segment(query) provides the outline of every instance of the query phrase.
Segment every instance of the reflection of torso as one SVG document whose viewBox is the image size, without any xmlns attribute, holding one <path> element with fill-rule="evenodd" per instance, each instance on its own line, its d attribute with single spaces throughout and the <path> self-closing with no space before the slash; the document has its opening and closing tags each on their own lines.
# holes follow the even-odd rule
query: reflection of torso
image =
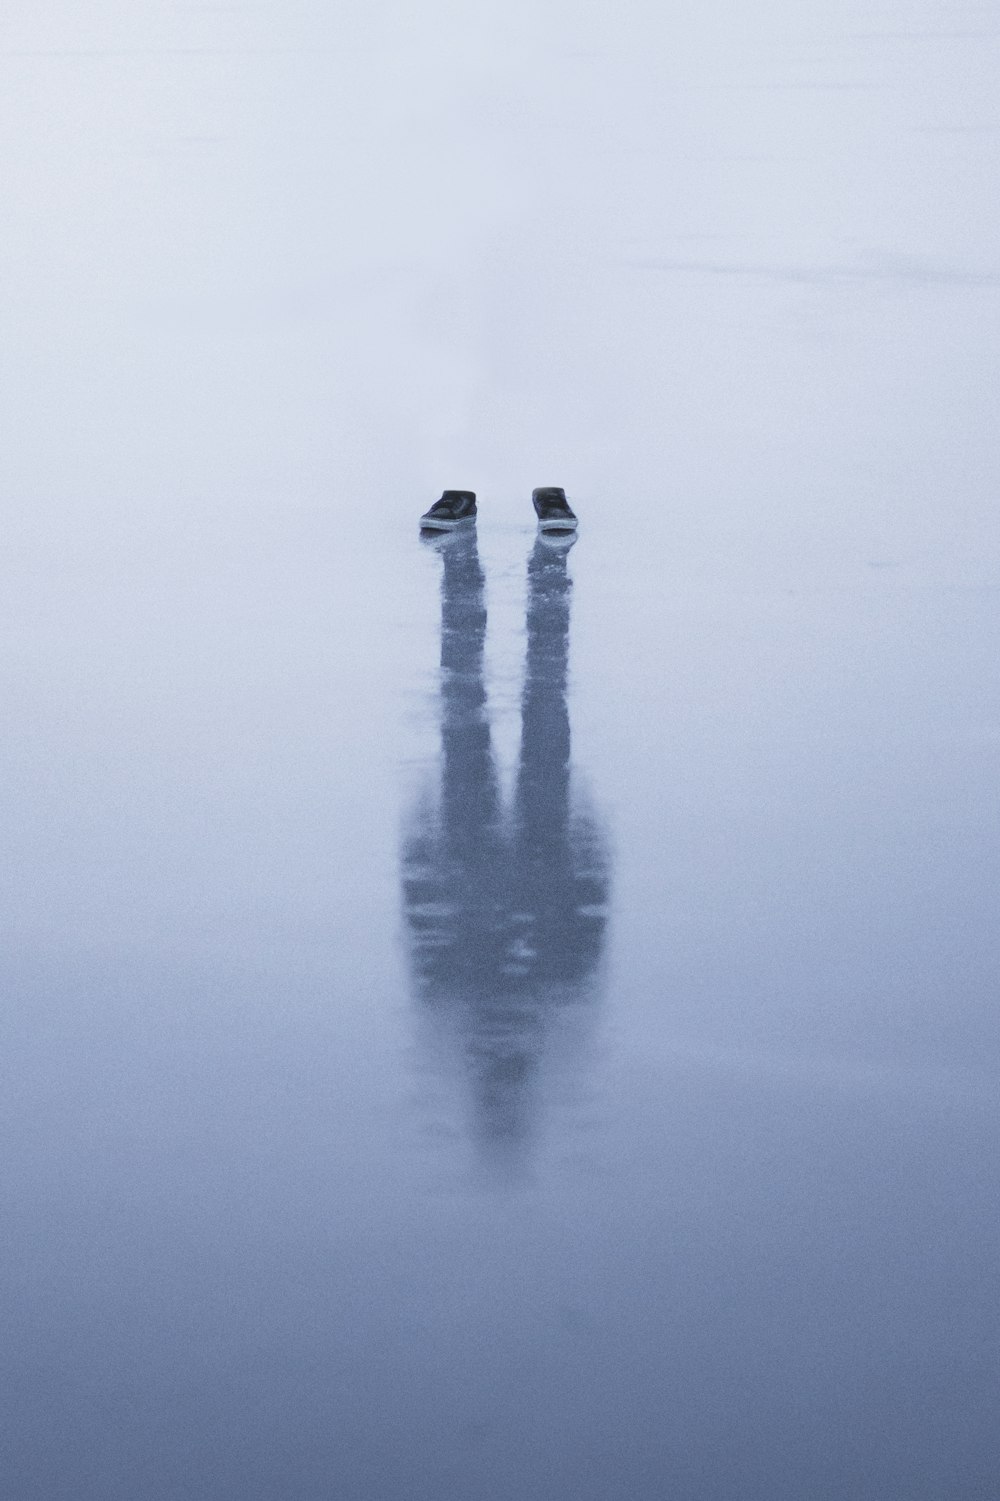
<svg viewBox="0 0 1000 1501">
<path fill-rule="evenodd" d="M 405 847 L 405 898 L 416 974 L 430 1001 L 448 992 L 461 993 L 468 1000 L 500 990 L 527 989 L 550 982 L 583 981 L 594 969 L 602 948 L 606 885 L 594 822 L 580 816 L 563 850 L 547 845 L 548 852 L 563 857 L 556 863 L 544 865 L 536 848 L 526 852 L 522 841 L 496 829 L 474 858 L 453 848 L 448 838 L 425 828 L 412 834 Z"/>
<path fill-rule="evenodd" d="M 515 1084 L 534 1068 L 551 1007 L 580 1000 L 602 950 L 608 880 L 605 856 L 595 820 L 571 807 L 569 722 L 566 698 L 570 586 L 563 555 L 538 543 L 530 559 L 527 622 L 528 645 L 522 711 L 522 734 L 513 801 L 508 809 L 501 804 L 487 713 L 482 661 L 486 626 L 482 574 L 474 538 L 450 538 L 443 547 L 441 729 L 441 795 L 422 804 L 404 846 L 403 887 L 414 981 L 424 1005 L 451 1013 L 464 1038 L 477 1087 L 479 1126 L 486 1135 L 517 1134 L 524 1128 Z"/>
</svg>

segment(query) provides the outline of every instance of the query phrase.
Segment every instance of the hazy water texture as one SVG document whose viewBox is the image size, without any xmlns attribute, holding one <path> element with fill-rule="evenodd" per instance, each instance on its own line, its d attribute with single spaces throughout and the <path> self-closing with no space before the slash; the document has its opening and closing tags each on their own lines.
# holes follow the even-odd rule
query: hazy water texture
<svg viewBox="0 0 1000 1501">
<path fill-rule="evenodd" d="M 992 1501 L 1000 1472 L 996 1214 L 1000 535 L 997 520 L 1000 66 L 996 9 L 972 0 L 708 4 L 232 4 L 8 0 L 0 32 L 3 741 L 3 1495 L 33 1501 Z M 446 484 L 480 491 L 479 543 L 421 544 L 415 518 Z M 566 485 L 583 520 L 571 552 L 538 548 L 528 496 L 539 484 Z"/>
</svg>

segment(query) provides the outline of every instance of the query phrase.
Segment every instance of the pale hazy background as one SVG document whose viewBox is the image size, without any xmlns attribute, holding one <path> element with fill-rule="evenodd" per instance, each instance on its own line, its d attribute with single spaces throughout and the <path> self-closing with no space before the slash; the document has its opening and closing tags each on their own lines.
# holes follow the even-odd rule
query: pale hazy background
<svg viewBox="0 0 1000 1501">
<path fill-rule="evenodd" d="M 4 883 L 5 1493 L 19 1501 L 846 1501 L 988 1501 L 996 1486 L 997 1235 L 998 485 L 1000 54 L 996 9 L 970 0 L 569 4 L 195 4 L 7 0 L 0 29 L 0 412 Z M 461 1049 L 428 1035 L 401 939 L 400 832 L 437 762 L 438 558 L 417 542 L 416 518 L 445 485 L 476 488 L 489 620 L 486 685 L 505 778 L 516 754 L 532 485 L 564 484 L 583 518 L 573 554 L 570 705 L 576 782 L 598 813 L 609 853 L 610 903 L 601 981 L 565 1035 L 539 1027 L 530 1136 L 516 1172 L 496 1182 L 476 1159 Z"/>
</svg>

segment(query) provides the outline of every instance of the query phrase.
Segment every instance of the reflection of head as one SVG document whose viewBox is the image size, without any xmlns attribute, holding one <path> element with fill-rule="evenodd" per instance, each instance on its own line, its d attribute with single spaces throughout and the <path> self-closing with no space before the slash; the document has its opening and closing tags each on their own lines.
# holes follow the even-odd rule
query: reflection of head
<svg viewBox="0 0 1000 1501">
<path fill-rule="evenodd" d="M 570 770 L 570 729 L 566 697 L 570 589 L 565 554 L 537 542 L 528 564 L 527 649 L 520 750 L 512 808 L 502 806 L 487 714 L 483 667 L 486 620 L 484 578 L 474 537 L 452 536 L 442 543 L 441 740 L 441 798 L 418 813 L 404 849 L 404 895 L 414 976 L 421 1000 L 459 1031 L 473 1090 L 476 1134 L 482 1147 L 509 1152 L 522 1146 L 530 1126 L 532 1083 L 555 1012 L 588 999 L 586 988 L 602 949 L 607 889 L 606 862 L 594 822 L 572 805 Z"/>
</svg>

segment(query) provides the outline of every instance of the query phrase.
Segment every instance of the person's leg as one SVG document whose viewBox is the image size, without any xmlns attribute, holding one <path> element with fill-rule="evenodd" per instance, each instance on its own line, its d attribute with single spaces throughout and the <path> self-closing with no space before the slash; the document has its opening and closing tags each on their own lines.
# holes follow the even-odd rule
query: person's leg
<svg viewBox="0 0 1000 1501">
<path fill-rule="evenodd" d="M 416 809 L 404 850 L 404 898 L 416 966 L 427 1000 L 453 999 L 457 992 L 471 993 L 485 980 L 495 962 L 497 887 L 503 865 L 499 825 L 499 789 L 488 718 L 484 671 L 486 612 L 483 574 L 474 533 L 437 538 L 432 544 L 442 558 L 439 709 L 440 723 L 439 797 L 427 797 Z"/>
<path fill-rule="evenodd" d="M 495 836 L 498 813 L 498 784 L 491 739 L 484 674 L 484 659 L 487 619 L 484 576 L 475 533 L 447 539 L 440 548 L 443 565 L 441 592 L 441 680 L 442 806 L 444 826 L 450 840 L 465 858 L 476 859 L 484 840 Z"/>
<path fill-rule="evenodd" d="M 522 707 L 522 729 L 515 795 L 516 884 L 515 905 L 528 918 L 527 946 L 535 979 L 573 981 L 584 978 L 596 962 L 603 938 L 607 875 L 603 849 L 590 820 L 572 815 L 570 777 L 571 736 L 567 692 L 571 586 L 565 552 L 538 538 L 528 560 L 527 648 Z"/>
<path fill-rule="evenodd" d="M 566 693 L 569 643 L 571 581 L 568 575 L 566 551 L 555 550 L 540 539 L 536 541 L 528 560 L 526 623 L 527 646 L 522 703 L 522 728 L 517 783 L 517 811 L 524 838 L 540 860 L 551 859 L 566 847 L 569 789 L 570 727 Z"/>
</svg>

